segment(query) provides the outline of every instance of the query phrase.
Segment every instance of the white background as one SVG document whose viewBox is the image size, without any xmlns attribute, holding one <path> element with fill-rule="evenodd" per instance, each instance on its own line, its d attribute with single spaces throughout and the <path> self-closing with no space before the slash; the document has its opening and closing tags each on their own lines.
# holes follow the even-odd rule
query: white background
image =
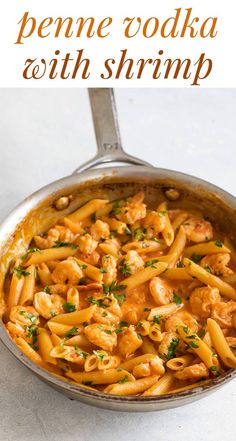
<svg viewBox="0 0 236 441">
<path fill-rule="evenodd" d="M 0 86 L 5 87 L 84 87 L 88 86 L 112 87 L 157 87 L 170 87 L 189 86 L 192 81 L 180 79 L 176 80 L 152 80 L 152 70 L 148 66 L 141 80 L 125 80 L 123 76 L 118 80 L 105 81 L 100 78 L 100 74 L 103 70 L 104 59 L 112 57 L 118 58 L 120 49 L 128 49 L 128 54 L 136 60 L 140 58 L 159 58 L 158 53 L 160 49 L 164 50 L 163 61 L 167 58 L 191 58 L 195 63 L 202 52 L 213 59 L 214 65 L 210 76 L 201 82 L 202 87 L 236 87 L 236 60 L 234 47 L 235 39 L 235 15 L 236 9 L 234 0 L 228 0 L 224 3 L 220 0 L 145 0 L 147 1 L 135 0 L 112 2 L 108 0 L 83 0 L 42 0 L 37 2 L 30 0 L 2 0 L 0 12 L 0 37 L 1 57 Z M 145 19 L 153 16 L 159 18 L 161 23 L 169 17 L 173 16 L 174 8 L 192 8 L 194 17 L 199 16 L 201 24 L 206 17 L 218 17 L 218 35 L 214 38 L 207 38 L 203 39 L 199 37 L 193 39 L 189 37 L 173 39 L 169 38 L 163 39 L 158 35 L 152 38 L 146 39 L 140 35 L 131 39 L 122 38 L 122 24 L 124 17 L 135 17 L 139 16 Z M 37 18 L 37 27 L 42 19 L 50 16 L 55 19 L 60 16 L 64 18 L 70 16 L 74 18 L 94 16 L 97 20 L 110 15 L 113 19 L 113 23 L 111 27 L 111 35 L 107 38 L 101 39 L 96 36 L 90 39 L 84 37 L 67 39 L 62 37 L 53 38 L 53 25 L 44 31 L 52 31 L 50 37 L 38 39 L 36 32 L 21 45 L 14 44 L 17 39 L 19 28 L 17 24 L 21 19 L 25 11 Z M 55 49 L 60 49 L 63 57 L 69 51 L 73 59 L 77 49 L 85 48 L 85 53 L 91 60 L 91 77 L 87 80 L 82 80 L 79 75 L 76 80 L 61 80 L 57 77 L 53 82 L 46 75 L 40 80 L 26 80 L 21 77 L 26 58 L 45 58 L 48 62 L 53 58 Z"/>
<path fill-rule="evenodd" d="M 167 441 L 231 441 L 235 439 L 236 427 L 235 411 L 236 399 L 236 381 L 232 382 L 213 395 L 193 404 L 181 408 L 158 413 L 138 414 L 117 413 L 96 409 L 68 399 L 43 383 L 17 361 L 4 347 L 0 344 L 0 384 L 1 398 L 0 441 Z M 235 120 L 236 90 L 198 90 L 118 89 L 116 93 L 122 137 L 127 151 L 161 167 L 172 168 L 204 178 L 235 194 Z M 95 142 L 86 90 L 2 90 L 0 92 L 0 180 L 1 220 L 5 217 L 8 211 L 24 197 L 43 185 L 73 171 L 76 167 L 95 153 Z"/>
</svg>

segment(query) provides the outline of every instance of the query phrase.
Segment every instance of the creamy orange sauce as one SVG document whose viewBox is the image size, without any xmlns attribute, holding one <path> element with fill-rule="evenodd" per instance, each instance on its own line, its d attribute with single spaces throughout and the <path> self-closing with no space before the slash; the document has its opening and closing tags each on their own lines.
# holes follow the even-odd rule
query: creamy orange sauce
<svg viewBox="0 0 236 441">
<path fill-rule="evenodd" d="M 140 192 L 129 198 L 112 202 L 95 199 L 68 216 L 42 236 L 35 236 L 27 253 L 18 257 L 12 266 L 11 273 L 6 286 L 6 310 L 4 317 L 7 330 L 20 349 L 35 362 L 44 368 L 70 381 L 108 393 L 134 395 L 157 395 L 196 386 L 203 381 L 208 381 L 228 369 L 236 366 L 236 293 L 235 254 L 229 240 L 216 232 L 211 224 L 198 213 L 180 209 L 169 210 L 165 201 L 151 211 L 145 202 L 145 194 Z M 224 350 L 218 349 L 219 335 L 223 336 Z"/>
</svg>

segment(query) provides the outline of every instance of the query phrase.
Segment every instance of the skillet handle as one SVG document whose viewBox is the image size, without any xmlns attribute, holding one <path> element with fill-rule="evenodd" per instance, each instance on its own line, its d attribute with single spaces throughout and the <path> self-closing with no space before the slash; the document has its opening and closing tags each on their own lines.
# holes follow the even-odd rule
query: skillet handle
<svg viewBox="0 0 236 441">
<path fill-rule="evenodd" d="M 146 162 L 127 154 L 123 149 L 119 130 L 117 112 L 113 89 L 109 88 L 90 88 L 88 89 L 94 125 L 97 144 L 97 153 L 95 157 L 83 164 L 75 170 L 75 173 L 81 172 L 103 164 L 115 162 L 136 165 L 151 166 Z"/>
</svg>

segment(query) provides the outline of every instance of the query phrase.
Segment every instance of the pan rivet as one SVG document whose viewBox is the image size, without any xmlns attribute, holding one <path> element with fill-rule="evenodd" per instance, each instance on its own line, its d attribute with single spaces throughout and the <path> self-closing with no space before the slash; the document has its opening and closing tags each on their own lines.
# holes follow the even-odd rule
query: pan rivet
<svg viewBox="0 0 236 441">
<path fill-rule="evenodd" d="M 178 190 L 171 188 L 167 190 L 166 189 L 165 194 L 166 196 L 169 200 L 174 201 L 178 200 L 180 198 L 180 194 Z"/>
<path fill-rule="evenodd" d="M 65 209 L 69 206 L 70 200 L 71 199 L 67 196 L 63 196 L 61 197 L 57 200 L 54 203 L 55 208 L 60 211 L 60 210 L 64 210 Z"/>
</svg>

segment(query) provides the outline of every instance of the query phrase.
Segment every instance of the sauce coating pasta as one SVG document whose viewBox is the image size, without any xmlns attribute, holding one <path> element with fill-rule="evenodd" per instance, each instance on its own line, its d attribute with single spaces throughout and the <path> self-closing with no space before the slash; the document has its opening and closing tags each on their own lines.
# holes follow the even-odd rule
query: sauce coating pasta
<svg viewBox="0 0 236 441">
<path fill-rule="evenodd" d="M 40 236 L 35 236 L 29 249 L 13 263 L 6 280 L 5 310 L 3 318 L 7 331 L 22 351 L 37 364 L 69 381 L 110 394 L 155 396 L 194 388 L 207 382 L 231 368 L 236 368 L 236 290 L 235 251 L 229 239 L 217 231 L 201 214 L 181 209 L 169 209 L 167 202 L 163 202 L 153 211 L 145 203 L 145 194 L 140 192 L 126 199 L 113 201 L 98 199 L 91 200 Z"/>
</svg>

